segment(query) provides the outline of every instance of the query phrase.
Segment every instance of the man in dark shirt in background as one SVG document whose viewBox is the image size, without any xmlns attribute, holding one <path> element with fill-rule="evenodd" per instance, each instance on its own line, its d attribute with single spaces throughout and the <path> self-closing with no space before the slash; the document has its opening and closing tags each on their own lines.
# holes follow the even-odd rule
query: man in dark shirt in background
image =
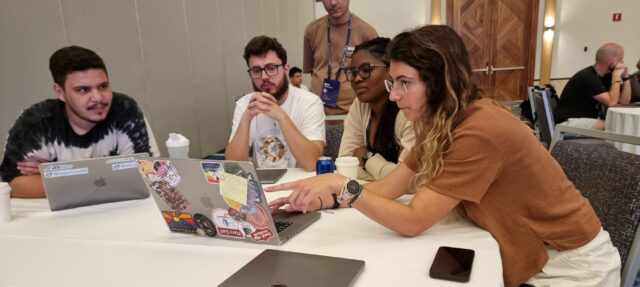
<svg viewBox="0 0 640 287">
<path fill-rule="evenodd" d="M 604 130 L 604 115 L 598 116 L 602 106 L 609 107 L 619 104 L 626 104 L 630 102 L 631 92 L 628 69 L 623 63 L 624 51 L 620 45 L 613 43 L 606 43 L 597 50 L 595 64 L 585 68 L 573 75 L 564 88 L 554 113 L 555 122 L 577 127 Z"/>
</svg>

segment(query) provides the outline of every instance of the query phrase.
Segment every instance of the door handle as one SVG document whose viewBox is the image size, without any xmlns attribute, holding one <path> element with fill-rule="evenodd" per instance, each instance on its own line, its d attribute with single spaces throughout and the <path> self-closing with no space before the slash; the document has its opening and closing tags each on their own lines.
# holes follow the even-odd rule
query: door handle
<svg viewBox="0 0 640 287">
<path fill-rule="evenodd" d="M 485 72 L 486 75 L 490 74 L 490 66 L 488 65 L 486 66 L 485 67 L 485 68 L 476 69 L 472 69 L 472 72 Z"/>
<path fill-rule="evenodd" d="M 490 67 L 491 74 L 494 71 L 502 71 L 519 70 L 524 70 L 524 66 L 519 66 L 507 67 L 497 68 L 493 68 L 493 66 Z"/>
</svg>

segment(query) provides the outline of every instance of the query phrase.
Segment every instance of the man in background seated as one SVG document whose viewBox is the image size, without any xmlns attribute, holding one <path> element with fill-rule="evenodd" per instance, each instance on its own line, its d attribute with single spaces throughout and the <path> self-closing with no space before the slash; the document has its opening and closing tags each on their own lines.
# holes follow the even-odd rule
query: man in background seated
<svg viewBox="0 0 640 287">
<path fill-rule="evenodd" d="M 245 47 L 244 56 L 255 92 L 245 95 L 236 102 L 230 140 L 225 152 L 225 159 L 247 161 L 249 156 L 249 148 L 253 146 L 253 157 L 257 167 L 276 167 L 280 168 L 295 167 L 301 167 L 308 171 L 314 171 L 316 160 L 323 154 L 325 142 L 325 117 L 322 104 L 319 97 L 309 92 L 294 88 L 290 88 L 287 78 L 289 69 L 286 52 L 280 43 L 274 38 L 263 36 L 256 36 Z"/>
<path fill-rule="evenodd" d="M 82 47 L 70 46 L 57 50 L 50 58 L 49 66 L 54 82 L 52 87 L 58 99 L 48 99 L 35 104 L 23 111 L 10 130 L 0 169 L 2 180 L 11 184 L 11 197 L 28 198 L 37 198 L 46 197 L 39 169 L 41 163 L 73 160 L 147 152 L 154 156 L 159 155 L 156 141 L 149 135 L 143 114 L 134 100 L 126 95 L 112 92 L 106 68 L 101 58 L 94 52 Z"/>
<path fill-rule="evenodd" d="M 570 78 L 563 90 L 557 107 L 554 112 L 555 123 L 563 123 L 571 126 L 604 130 L 604 113 L 599 118 L 599 106 L 610 107 L 619 104 L 626 104 L 630 103 L 631 91 L 628 68 L 623 63 L 624 51 L 620 45 L 613 43 L 606 43 L 597 50 L 595 64 L 582 69 Z"/>
<path fill-rule="evenodd" d="M 302 84 L 302 71 L 300 68 L 293 66 L 295 67 L 290 68 L 289 72 L 289 76 L 291 83 L 294 87 L 302 89 L 306 91 L 308 91 L 308 87 L 306 85 Z"/>
</svg>

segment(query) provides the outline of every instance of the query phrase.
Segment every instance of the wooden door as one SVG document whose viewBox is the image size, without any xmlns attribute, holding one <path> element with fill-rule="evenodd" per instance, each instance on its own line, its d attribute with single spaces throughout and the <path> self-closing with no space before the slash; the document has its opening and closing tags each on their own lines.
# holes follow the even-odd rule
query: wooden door
<svg viewBox="0 0 640 287">
<path fill-rule="evenodd" d="M 459 33 L 469 51 L 476 84 L 492 97 L 502 100 L 514 100 L 527 98 L 527 86 L 532 85 L 535 66 L 535 55 L 538 0 L 447 0 L 447 24 Z"/>
</svg>

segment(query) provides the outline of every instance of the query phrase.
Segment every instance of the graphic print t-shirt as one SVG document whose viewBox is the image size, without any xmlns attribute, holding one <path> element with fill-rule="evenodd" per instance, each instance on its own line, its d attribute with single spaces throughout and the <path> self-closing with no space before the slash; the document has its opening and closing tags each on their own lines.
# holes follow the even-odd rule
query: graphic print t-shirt
<svg viewBox="0 0 640 287">
<path fill-rule="evenodd" d="M 258 114 L 253 119 L 250 126 L 250 141 L 249 145 L 253 148 L 253 159 L 257 167 L 278 168 L 284 168 L 299 167 L 277 122 L 264 114 Z M 325 133 L 323 105 L 318 96 L 311 93 L 289 85 L 289 93 L 287 99 L 281 106 L 282 110 L 287 114 L 297 128 L 308 140 L 317 141 L 325 141 Z M 245 111 L 253 93 L 244 96 L 237 101 L 234 116 L 231 135 L 229 141 L 233 138 L 241 119 L 242 115 Z"/>
<path fill-rule="evenodd" d="M 150 142 L 143 114 L 134 100 L 126 95 L 113 92 L 112 105 L 105 120 L 96 124 L 92 130 L 83 135 L 77 135 L 70 126 L 65 109 L 65 103 L 57 99 L 49 99 L 33 105 L 22 112 L 10 130 L 2 162 L 0 166 L 0 176 L 3 181 L 9 182 L 21 173 L 16 167 L 17 162 L 32 157 L 36 157 L 54 162 L 146 152 L 152 154 Z"/>
</svg>

